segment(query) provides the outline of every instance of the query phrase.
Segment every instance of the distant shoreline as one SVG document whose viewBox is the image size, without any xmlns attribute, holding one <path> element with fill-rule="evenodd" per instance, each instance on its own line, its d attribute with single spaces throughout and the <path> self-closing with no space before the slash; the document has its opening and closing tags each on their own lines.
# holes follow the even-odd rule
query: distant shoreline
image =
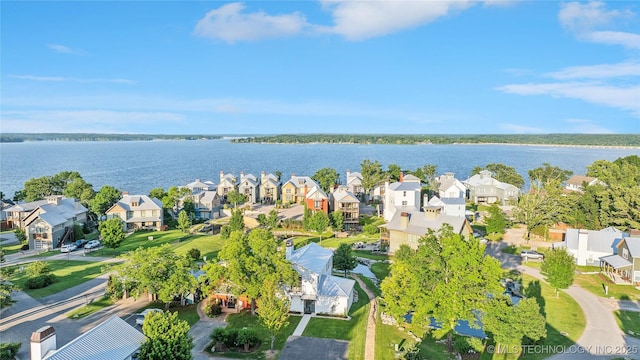
<svg viewBox="0 0 640 360">
<path fill-rule="evenodd" d="M 582 148 L 591 148 L 614 149 L 636 149 L 640 150 L 640 146 L 609 145 L 584 145 L 562 144 L 540 144 L 518 143 L 454 143 L 453 145 L 496 145 L 519 146 L 525 146 L 548 147 L 559 147 Z"/>
</svg>

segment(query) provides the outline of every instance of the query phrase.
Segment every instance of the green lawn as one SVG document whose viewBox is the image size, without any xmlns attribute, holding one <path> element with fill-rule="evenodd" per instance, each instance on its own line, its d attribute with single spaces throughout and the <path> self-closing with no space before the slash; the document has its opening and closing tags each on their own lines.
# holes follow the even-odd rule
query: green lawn
<svg viewBox="0 0 640 360">
<path fill-rule="evenodd" d="M 321 245 L 326 248 L 331 248 L 335 249 L 339 247 L 341 243 L 346 243 L 350 245 L 357 242 L 363 240 L 353 237 L 347 237 L 345 238 L 333 238 L 325 240 L 323 240 Z"/>
<path fill-rule="evenodd" d="M 109 297 L 105 296 L 97 300 L 93 301 L 87 305 L 82 306 L 74 310 L 67 313 L 66 315 L 68 318 L 75 319 L 83 318 L 96 312 L 106 307 L 113 305 L 115 303 Z"/>
<path fill-rule="evenodd" d="M 354 287 L 358 293 L 358 302 L 354 302 L 351 307 L 349 314 L 352 320 L 347 320 L 323 318 L 311 318 L 302 336 L 338 339 L 350 341 L 348 359 L 364 359 L 364 349 L 366 337 L 366 327 L 369 308 L 369 300 L 367 295 L 360 287 L 357 282 Z"/>
<path fill-rule="evenodd" d="M 13 254 L 19 252 L 22 245 L 18 244 L 17 245 L 1 246 L 0 247 L 0 251 L 1 249 L 4 253 L 4 255 L 8 255 Z"/>
<path fill-rule="evenodd" d="M 199 236 L 173 245 L 174 251 L 179 255 L 187 254 L 190 249 L 195 248 L 199 249 L 201 253 L 201 259 L 205 256 L 209 259 L 215 259 L 218 253 L 222 247 L 224 240 L 218 235 L 208 236 Z"/>
<path fill-rule="evenodd" d="M 381 281 L 389 275 L 390 269 L 390 263 L 376 262 L 371 265 L 370 269 L 374 274 L 379 281 Z"/>
<path fill-rule="evenodd" d="M 16 270 L 9 280 L 15 283 L 21 289 L 32 297 L 39 298 L 51 295 L 75 286 L 99 276 L 102 272 L 102 267 L 106 264 L 102 262 L 76 261 L 55 260 L 47 261 L 49 265 L 51 273 L 57 277 L 54 283 L 42 289 L 25 289 L 25 283 L 27 280 L 26 272 L 21 272 Z M 13 269 L 18 269 L 19 266 L 12 266 Z"/>
<path fill-rule="evenodd" d="M 354 250 L 355 255 L 358 257 L 370 259 L 375 260 L 388 260 L 390 259 L 389 255 L 385 254 L 377 253 L 373 253 L 369 250 Z"/>
<path fill-rule="evenodd" d="M 373 292 L 376 297 L 380 297 L 381 295 L 381 290 L 374 283 L 371 279 L 363 275 L 359 274 L 357 276 L 362 280 L 369 289 Z"/>
<path fill-rule="evenodd" d="M 640 312 L 626 311 L 622 310 L 620 311 L 616 311 L 614 312 L 618 325 L 624 333 L 637 338 L 640 338 Z"/>
<path fill-rule="evenodd" d="M 228 353 L 214 352 L 215 357 L 223 357 L 249 359 L 265 359 L 265 351 L 270 350 L 270 336 L 267 330 L 262 326 L 258 316 L 252 316 L 249 310 L 236 314 L 231 314 L 227 316 L 226 320 L 228 324 L 228 328 L 238 328 L 249 327 L 255 329 L 261 341 L 261 344 L 257 352 L 246 354 L 231 352 Z M 287 338 L 292 335 L 294 331 L 301 319 L 301 316 L 289 316 L 288 325 L 282 328 L 276 338 L 274 345 L 274 350 L 280 350 L 283 348 Z M 211 348 L 214 344 L 208 344 L 207 349 Z"/>
<path fill-rule="evenodd" d="M 145 248 L 159 246 L 168 243 L 177 243 L 186 241 L 200 237 L 203 237 L 207 235 L 192 235 L 184 233 L 178 230 L 170 230 L 168 231 L 138 231 L 127 237 L 119 247 L 115 249 L 112 249 L 104 247 L 88 254 L 91 256 L 96 256 L 115 257 L 119 255 L 136 249 L 139 247 Z M 154 240 L 147 240 L 151 235 Z"/>
<path fill-rule="evenodd" d="M 173 306 L 166 311 L 173 312 L 178 312 L 178 317 L 179 319 L 187 321 L 190 326 L 191 326 L 200 320 L 199 316 L 197 312 L 197 304 L 190 304 L 192 305 L 180 306 Z M 158 309 L 165 311 L 165 304 L 160 301 L 156 301 L 149 303 L 143 307 L 138 309 L 137 313 L 142 312 L 143 310 L 151 308 Z"/>
<path fill-rule="evenodd" d="M 576 276 L 575 283 L 585 289 L 600 297 L 612 297 L 619 300 L 640 300 L 640 290 L 635 289 L 632 285 L 619 285 L 615 284 L 604 274 L 581 274 Z M 608 285 L 608 295 L 605 295 L 604 290 L 604 285 Z"/>
</svg>

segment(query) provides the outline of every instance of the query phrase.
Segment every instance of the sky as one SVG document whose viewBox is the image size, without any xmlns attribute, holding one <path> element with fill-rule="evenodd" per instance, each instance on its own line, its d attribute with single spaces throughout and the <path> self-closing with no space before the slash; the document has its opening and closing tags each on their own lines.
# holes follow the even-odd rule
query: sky
<svg viewBox="0 0 640 360">
<path fill-rule="evenodd" d="M 28 132 L 61 132 L 187 134 L 369 133 L 414 134 L 640 133 L 640 3 L 636 1 L 585 2 L 529 1 L 392 1 L 309 0 L 224 2 L 214 1 L 1 1 L 0 128 L 1 133 Z"/>
</svg>

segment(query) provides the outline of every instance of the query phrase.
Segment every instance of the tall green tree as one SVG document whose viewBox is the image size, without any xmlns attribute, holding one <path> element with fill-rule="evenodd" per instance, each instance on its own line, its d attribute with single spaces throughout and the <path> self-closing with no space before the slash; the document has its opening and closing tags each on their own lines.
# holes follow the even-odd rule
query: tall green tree
<svg viewBox="0 0 640 360">
<path fill-rule="evenodd" d="M 66 184 L 66 187 L 63 192 L 63 195 L 69 198 L 73 198 L 79 200 L 82 204 L 87 205 L 90 200 L 95 196 L 95 192 L 91 184 L 87 183 L 82 177 L 77 177 L 71 181 Z"/>
<path fill-rule="evenodd" d="M 500 163 L 492 163 L 488 164 L 483 168 L 476 166 L 472 171 L 472 175 L 474 175 L 485 169 L 493 173 L 493 177 L 497 180 L 503 182 L 516 186 L 518 188 L 522 188 L 525 182 L 523 177 L 518 173 L 514 167 L 505 165 Z"/>
<path fill-rule="evenodd" d="M 14 233 L 16 237 L 17 240 L 22 244 L 26 243 L 27 238 L 26 235 L 25 230 L 21 228 L 16 228 L 14 231 Z"/>
<path fill-rule="evenodd" d="M 344 224 L 344 220 L 342 211 L 338 210 L 336 210 L 330 214 L 331 218 L 331 225 L 335 231 L 342 231 Z"/>
<path fill-rule="evenodd" d="M 282 328 L 288 324 L 290 306 L 290 302 L 275 279 L 269 278 L 264 283 L 261 292 L 261 297 L 257 301 L 257 313 L 261 320 L 263 325 L 268 329 L 270 336 L 270 350 L 273 351 L 276 336 Z"/>
<path fill-rule="evenodd" d="M 384 173 L 382 169 L 382 166 L 377 160 L 373 162 L 365 158 L 360 165 L 361 169 L 362 179 L 361 183 L 364 190 L 367 195 L 373 187 L 379 183 L 384 179 Z"/>
<path fill-rule="evenodd" d="M 516 221 L 525 224 L 527 229 L 526 238 L 529 241 L 531 232 L 536 226 L 546 226 L 557 222 L 560 208 L 559 205 L 559 194 L 551 189 L 548 191 L 534 191 L 523 195 L 519 197 L 517 206 L 514 209 L 513 215 Z"/>
<path fill-rule="evenodd" d="M 482 319 L 485 331 L 491 333 L 497 345 L 496 349 L 520 348 L 524 337 L 536 341 L 547 336 L 545 317 L 541 314 L 539 305 L 535 298 L 531 298 L 521 299 L 515 306 L 508 296 L 494 298 L 490 300 L 483 314 Z"/>
<path fill-rule="evenodd" d="M 178 229 L 179 229 L 184 233 L 188 232 L 188 231 L 191 226 L 191 220 L 186 211 L 182 210 L 179 214 L 178 219 Z"/>
<path fill-rule="evenodd" d="M 192 356 L 191 351 L 194 345 L 192 337 L 189 334 L 190 327 L 186 321 L 179 319 L 177 312 L 151 312 L 145 316 L 142 330 L 146 337 L 145 341 L 141 346 L 138 358 L 142 360 L 191 360 Z"/>
<path fill-rule="evenodd" d="M 501 209 L 495 203 L 488 209 L 489 216 L 485 218 L 486 232 L 490 234 L 496 234 L 494 233 L 504 234 L 505 230 L 507 226 L 507 221 Z"/>
<path fill-rule="evenodd" d="M 267 225 L 272 228 L 276 228 L 278 226 L 279 220 L 278 212 L 276 209 L 272 209 L 269 213 L 266 220 Z"/>
<path fill-rule="evenodd" d="M 163 188 L 152 188 L 149 193 L 149 197 L 159 199 L 157 200 L 162 200 L 167 194 L 164 190 Z"/>
<path fill-rule="evenodd" d="M 8 275 L 4 271 L 0 271 L 0 310 L 11 305 L 15 302 L 11 296 L 13 291 L 19 291 L 18 287 L 13 283 L 8 280 Z M 0 252 L 4 254 L 2 250 Z"/>
<path fill-rule="evenodd" d="M 233 209 L 232 212 L 229 223 L 228 225 L 231 232 L 236 231 L 243 231 L 245 226 L 244 223 L 244 217 L 242 213 L 242 210 L 238 209 Z"/>
<path fill-rule="evenodd" d="M 334 253 L 333 258 L 333 266 L 337 269 L 344 272 L 344 276 L 347 277 L 347 271 L 351 271 L 357 266 L 357 262 L 356 257 L 352 248 L 349 244 L 341 243 Z"/>
<path fill-rule="evenodd" d="M 89 201 L 89 206 L 91 211 L 98 216 L 102 215 L 121 198 L 122 192 L 119 190 L 111 186 L 105 185 L 95 194 L 94 198 Z"/>
<path fill-rule="evenodd" d="M 322 233 L 326 230 L 329 225 L 329 219 L 327 215 L 322 211 L 315 211 L 311 217 L 309 223 L 309 228 L 314 231 L 318 232 L 321 242 L 322 238 Z"/>
<path fill-rule="evenodd" d="M 40 200 L 46 197 L 54 194 L 54 190 L 51 181 L 51 177 L 47 176 L 45 176 L 38 178 L 34 178 L 27 180 L 24 184 L 24 188 L 20 192 L 26 202 Z"/>
<path fill-rule="evenodd" d="M 316 181 L 321 187 L 324 192 L 329 192 L 332 187 L 338 183 L 339 175 L 335 169 L 327 167 L 318 170 L 311 178 Z"/>
<path fill-rule="evenodd" d="M 110 248 L 118 248 L 125 238 L 125 234 L 123 230 L 123 226 L 122 222 L 120 218 L 115 217 L 100 223 L 99 228 L 100 235 L 102 238 L 102 243 L 106 246 Z"/>
<path fill-rule="evenodd" d="M 396 182 L 400 180 L 400 175 L 402 172 L 402 170 L 400 166 L 396 164 L 389 164 L 387 167 L 386 175 L 387 179 L 391 182 Z"/>
<path fill-rule="evenodd" d="M 574 256 L 566 251 L 563 247 L 547 253 L 541 266 L 541 273 L 549 283 L 556 290 L 556 297 L 558 297 L 558 289 L 566 289 L 573 284 L 575 276 L 576 265 Z"/>
<path fill-rule="evenodd" d="M 163 208 L 168 209 L 177 209 L 179 203 L 182 198 L 192 193 L 189 188 L 183 187 L 171 186 L 168 190 L 166 194 L 160 199 L 163 204 Z"/>
<path fill-rule="evenodd" d="M 557 166 L 552 166 L 548 163 L 543 163 L 542 166 L 528 171 L 529 178 L 533 187 L 540 189 L 546 187 L 553 183 L 558 184 L 558 185 L 567 180 L 573 175 L 573 172 L 569 170 L 565 170 Z"/>
<path fill-rule="evenodd" d="M 499 280 L 502 275 L 500 261 L 484 254 L 484 249 L 477 239 L 465 239 L 454 232 L 451 226 L 446 225 L 437 232 L 431 230 L 418 241 L 417 251 L 411 250 L 407 245 L 402 245 L 395 258 L 391 268 L 390 276 L 383 280 L 381 287 L 384 303 L 389 313 L 398 319 L 413 310 L 412 324 L 426 329 L 429 325 L 431 317 L 443 324 L 443 331 L 447 332 L 450 349 L 454 328 L 459 320 L 467 320 L 473 327 L 476 322 L 476 312 L 484 310 L 487 302 L 487 294 L 502 292 Z"/>
<path fill-rule="evenodd" d="M 227 194 L 227 202 L 232 203 L 234 206 L 235 209 L 239 203 L 241 204 L 247 201 L 247 197 L 236 190 L 233 190 Z"/>
</svg>

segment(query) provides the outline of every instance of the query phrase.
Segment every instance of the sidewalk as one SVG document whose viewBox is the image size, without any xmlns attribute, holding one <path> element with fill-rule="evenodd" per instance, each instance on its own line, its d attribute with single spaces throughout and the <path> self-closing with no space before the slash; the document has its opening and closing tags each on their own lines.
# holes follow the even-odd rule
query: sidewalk
<svg viewBox="0 0 640 360">
<path fill-rule="evenodd" d="M 293 336 L 301 336 L 309 322 L 311 318 L 311 314 L 304 314 L 301 320 L 294 331 L 292 335 Z"/>
<path fill-rule="evenodd" d="M 367 294 L 370 300 L 370 304 L 369 313 L 367 321 L 366 337 L 365 344 L 365 349 L 364 360 L 375 360 L 375 339 L 376 331 L 377 309 L 377 303 L 375 295 L 369 289 L 362 281 L 357 275 L 351 274 L 352 278 L 356 280 L 360 286 Z"/>
</svg>

